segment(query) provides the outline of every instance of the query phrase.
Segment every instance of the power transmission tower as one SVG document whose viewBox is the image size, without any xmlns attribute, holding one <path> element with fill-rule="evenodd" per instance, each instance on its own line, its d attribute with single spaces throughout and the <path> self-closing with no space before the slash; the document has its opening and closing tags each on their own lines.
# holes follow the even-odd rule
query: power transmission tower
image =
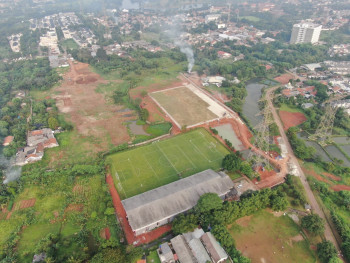
<svg viewBox="0 0 350 263">
<path fill-rule="evenodd" d="M 256 151 L 250 150 L 247 160 L 248 161 L 252 162 L 255 167 L 266 165 L 269 166 L 269 160 L 268 158 L 270 141 L 269 126 L 273 123 L 273 119 L 272 114 L 267 104 L 266 106 L 267 100 L 263 99 L 259 101 L 264 104 L 264 108 L 259 115 L 263 115 L 263 119 L 255 128 L 257 132 L 255 138 L 254 136 L 254 141 L 253 146 L 262 152 L 258 153 Z"/>
<path fill-rule="evenodd" d="M 325 105 L 325 113 L 321 118 L 320 122 L 314 134 L 310 135 L 309 138 L 310 140 L 314 140 L 318 142 L 321 146 L 325 146 L 330 143 L 331 143 L 331 138 L 333 127 L 335 116 L 336 113 L 338 108 L 334 106 L 334 108 L 331 103 L 329 103 Z"/>
</svg>

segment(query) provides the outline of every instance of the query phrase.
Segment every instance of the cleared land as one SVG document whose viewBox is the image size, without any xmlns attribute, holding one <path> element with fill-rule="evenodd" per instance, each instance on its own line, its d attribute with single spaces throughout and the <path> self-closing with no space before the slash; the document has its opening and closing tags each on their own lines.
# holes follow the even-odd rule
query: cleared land
<svg viewBox="0 0 350 263">
<path fill-rule="evenodd" d="M 64 115 L 68 121 L 75 125 L 76 131 L 74 142 L 83 138 L 89 138 L 86 143 L 91 145 L 81 146 L 85 149 L 94 149 L 91 151 L 102 151 L 107 149 L 111 144 L 115 145 L 126 142 L 130 139 L 126 126 L 122 124 L 128 120 L 137 118 L 135 114 L 132 110 L 127 112 L 122 110 L 123 106 L 114 105 L 108 102 L 103 94 L 99 93 L 97 88 L 101 84 L 108 84 L 109 82 L 104 80 L 97 74 L 91 71 L 88 64 L 71 62 L 69 71 L 64 75 L 64 79 L 61 85 L 55 88 L 52 92 L 52 97 L 56 100 L 57 106 Z"/>
<path fill-rule="evenodd" d="M 287 130 L 291 127 L 293 127 L 301 124 L 307 120 L 307 119 L 303 113 L 299 112 L 293 112 L 283 111 L 279 111 L 279 114 L 281 119 L 283 123 L 284 129 Z"/>
<path fill-rule="evenodd" d="M 165 140 L 155 142 L 151 144 L 112 155 L 107 158 L 107 163 L 110 164 L 112 175 L 121 198 L 124 199 L 139 194 L 182 178 L 210 168 L 215 170 L 221 167 L 223 157 L 228 154 L 228 150 L 204 129 L 199 129 Z"/>
<path fill-rule="evenodd" d="M 170 115 L 179 128 L 185 125 L 190 126 L 194 125 L 211 120 L 223 117 L 224 114 L 226 114 L 226 110 L 216 102 L 202 92 L 198 90 L 191 85 L 181 86 L 177 88 L 173 88 L 156 92 L 150 94 L 153 99 Z"/>
<path fill-rule="evenodd" d="M 244 217 L 236 221 L 233 225 L 229 226 L 229 231 L 235 240 L 237 248 L 246 256 L 251 258 L 252 262 L 270 263 L 274 262 L 278 263 L 282 262 L 287 263 L 291 262 L 315 263 L 315 258 L 314 254 L 310 249 L 308 244 L 300 234 L 300 228 L 287 216 L 282 215 L 278 217 L 265 210 L 263 210 L 251 216 Z"/>
</svg>

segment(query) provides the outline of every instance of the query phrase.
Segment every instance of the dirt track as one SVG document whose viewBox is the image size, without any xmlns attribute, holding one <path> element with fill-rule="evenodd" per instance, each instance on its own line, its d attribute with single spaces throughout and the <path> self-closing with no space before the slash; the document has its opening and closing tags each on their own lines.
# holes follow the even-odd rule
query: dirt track
<svg viewBox="0 0 350 263">
<path fill-rule="evenodd" d="M 320 207 L 306 179 L 306 177 L 296 157 L 295 156 L 291 146 L 288 140 L 282 124 L 280 119 L 274 106 L 273 105 L 272 100 L 273 92 L 280 86 L 276 86 L 267 90 L 266 94 L 266 98 L 269 106 L 273 115 L 273 117 L 279 129 L 282 138 L 287 148 L 288 152 L 288 156 L 291 162 L 295 164 L 298 170 L 301 180 L 303 186 L 306 192 L 307 197 L 313 209 L 314 213 L 317 213 L 320 217 L 324 219 L 325 223 L 325 238 L 333 243 L 336 247 L 338 251 L 340 250 L 339 246 L 328 222 L 323 211 Z"/>
</svg>

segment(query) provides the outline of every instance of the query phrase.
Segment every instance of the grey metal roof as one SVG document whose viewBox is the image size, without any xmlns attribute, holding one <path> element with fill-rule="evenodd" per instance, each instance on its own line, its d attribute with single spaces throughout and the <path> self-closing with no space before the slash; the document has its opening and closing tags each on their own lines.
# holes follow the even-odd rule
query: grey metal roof
<svg viewBox="0 0 350 263">
<path fill-rule="evenodd" d="M 204 245 L 206 249 L 211 256 L 213 258 L 214 262 L 218 262 L 224 259 L 226 259 L 229 257 L 228 256 L 225 251 L 217 241 L 213 235 L 209 232 L 206 232 L 201 238 L 202 242 Z"/>
<path fill-rule="evenodd" d="M 191 247 L 192 252 L 196 259 L 198 263 L 204 263 L 211 262 L 211 260 L 205 248 L 202 243 L 199 239 L 193 238 L 189 243 L 190 249 Z"/>
<path fill-rule="evenodd" d="M 173 248 L 175 251 L 180 263 L 196 263 L 195 259 L 193 257 L 190 249 L 186 243 L 184 237 L 181 235 L 179 235 L 172 239 L 171 238 L 171 243 Z"/>
<path fill-rule="evenodd" d="M 129 224 L 133 230 L 141 229 L 156 222 L 166 219 L 190 209 L 195 206 L 200 196 L 206 193 L 215 193 L 220 196 L 224 195 L 234 186 L 232 180 L 227 175 L 219 174 L 212 170 L 209 169 L 204 171 L 183 179 L 174 182 L 135 196 L 124 200 L 122 202 L 128 217 Z"/>
<path fill-rule="evenodd" d="M 162 253 L 161 253 L 164 258 L 166 262 L 173 260 L 174 260 L 173 252 L 172 251 L 167 243 L 164 243 L 160 245 L 160 249 Z"/>
</svg>

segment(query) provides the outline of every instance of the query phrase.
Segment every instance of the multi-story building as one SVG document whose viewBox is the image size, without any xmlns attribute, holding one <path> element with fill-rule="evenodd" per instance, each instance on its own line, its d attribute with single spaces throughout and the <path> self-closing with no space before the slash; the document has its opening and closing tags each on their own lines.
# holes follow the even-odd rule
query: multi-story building
<svg viewBox="0 0 350 263">
<path fill-rule="evenodd" d="M 322 27 L 323 26 L 312 23 L 308 22 L 307 22 L 303 22 L 298 24 L 293 25 L 293 28 L 291 37 L 290 42 L 291 44 L 306 43 L 314 43 L 318 42 L 320 35 Z"/>
</svg>

